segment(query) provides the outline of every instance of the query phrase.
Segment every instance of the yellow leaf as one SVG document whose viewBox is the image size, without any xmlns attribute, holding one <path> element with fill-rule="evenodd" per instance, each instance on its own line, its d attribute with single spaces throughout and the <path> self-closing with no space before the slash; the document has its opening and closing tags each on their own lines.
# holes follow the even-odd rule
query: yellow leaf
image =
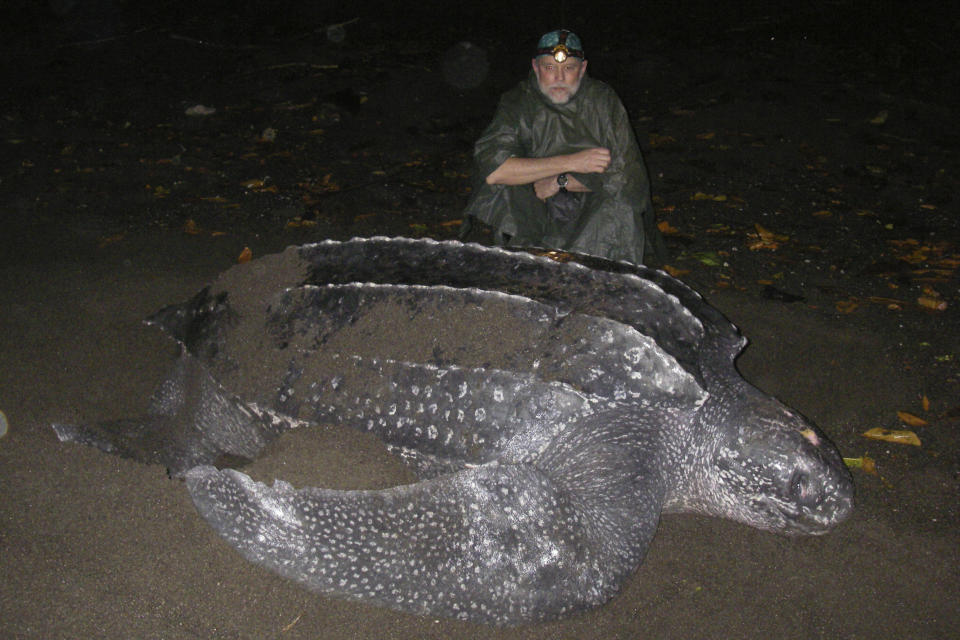
<svg viewBox="0 0 960 640">
<path fill-rule="evenodd" d="M 245 247 L 239 255 L 237 259 L 238 263 L 244 263 L 249 262 L 252 258 L 252 251 L 249 247 Z"/>
<path fill-rule="evenodd" d="M 774 233 L 758 224 L 755 224 L 755 228 L 760 237 L 765 241 L 785 242 L 789 240 L 789 236 Z"/>
<path fill-rule="evenodd" d="M 924 411 L 929 411 L 930 407 L 930 403 L 929 398 L 925 395 L 923 395 L 922 400 L 922 407 Z"/>
<path fill-rule="evenodd" d="M 201 233 L 201 231 L 198 227 L 193 219 L 188 219 L 185 223 L 183 229 L 184 232 L 191 235 L 197 235 Z"/>
<path fill-rule="evenodd" d="M 812 215 L 816 217 L 827 217 L 832 216 L 832 212 L 829 210 L 818 210 L 820 211 L 815 211 Z"/>
<path fill-rule="evenodd" d="M 889 112 L 886 110 L 881 110 L 876 116 L 869 121 L 872 124 L 876 125 L 880 125 L 884 124 L 887 120 L 889 116 Z"/>
<path fill-rule="evenodd" d="M 251 179 L 242 183 L 242 186 L 247 189 L 258 189 L 264 187 L 265 182 L 261 179 Z"/>
<path fill-rule="evenodd" d="M 900 420 L 907 425 L 913 427 L 920 427 L 928 425 L 927 421 L 907 412 L 900 411 L 896 412 Z"/>
<path fill-rule="evenodd" d="M 906 444 L 916 446 L 921 446 L 921 442 L 914 432 L 907 430 L 892 430 L 881 428 L 873 428 L 861 434 L 865 437 L 872 439 L 901 444 Z"/>
<path fill-rule="evenodd" d="M 843 458 L 845 465 L 849 468 L 855 468 L 860 469 L 869 474 L 877 475 L 875 461 L 867 455 L 857 458 Z"/>
<path fill-rule="evenodd" d="M 716 132 L 706 132 L 704 133 L 698 134 L 696 137 L 701 140 L 710 140 L 714 138 L 716 134 L 714 133 Z"/>
</svg>

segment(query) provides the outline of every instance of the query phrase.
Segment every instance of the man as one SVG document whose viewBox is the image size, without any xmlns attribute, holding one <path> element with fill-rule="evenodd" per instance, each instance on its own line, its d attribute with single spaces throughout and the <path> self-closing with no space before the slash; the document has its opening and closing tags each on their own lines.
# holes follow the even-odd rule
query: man
<svg viewBox="0 0 960 640">
<path fill-rule="evenodd" d="M 467 221 L 474 217 L 492 226 L 509 243 L 567 250 L 637 263 L 644 260 L 644 249 L 662 261 L 662 242 L 654 223 L 648 176 L 624 106 L 609 86 L 586 75 L 587 61 L 578 35 L 561 29 L 541 37 L 529 77 L 503 96 L 493 120 L 475 145 L 475 190 L 464 214 Z"/>
</svg>

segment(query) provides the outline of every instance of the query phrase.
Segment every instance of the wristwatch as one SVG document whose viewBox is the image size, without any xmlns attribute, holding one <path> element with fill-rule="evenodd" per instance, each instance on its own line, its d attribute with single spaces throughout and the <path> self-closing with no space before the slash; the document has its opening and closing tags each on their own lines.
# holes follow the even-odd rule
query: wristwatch
<svg viewBox="0 0 960 640">
<path fill-rule="evenodd" d="M 557 183 L 559 186 L 559 191 L 563 193 L 567 193 L 567 189 L 566 187 L 568 183 L 568 177 L 566 173 L 562 173 L 557 176 Z"/>
</svg>

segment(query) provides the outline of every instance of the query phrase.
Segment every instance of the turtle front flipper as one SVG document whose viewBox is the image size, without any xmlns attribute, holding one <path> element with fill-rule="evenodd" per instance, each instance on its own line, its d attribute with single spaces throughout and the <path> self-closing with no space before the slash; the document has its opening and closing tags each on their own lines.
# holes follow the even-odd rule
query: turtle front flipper
<svg viewBox="0 0 960 640">
<path fill-rule="evenodd" d="M 190 470 L 185 479 L 197 509 L 213 528 L 248 559 L 324 594 L 375 603 L 404 611 L 509 626 L 558 617 L 607 602 L 640 562 L 656 527 L 663 494 L 656 477 L 635 466 L 629 451 L 610 441 L 587 443 L 578 452 L 544 452 L 549 469 L 533 464 L 488 464 L 413 484 L 379 491 L 339 491 L 316 488 L 296 489 L 279 480 L 272 487 L 256 482 L 240 472 L 204 466 Z"/>
</svg>

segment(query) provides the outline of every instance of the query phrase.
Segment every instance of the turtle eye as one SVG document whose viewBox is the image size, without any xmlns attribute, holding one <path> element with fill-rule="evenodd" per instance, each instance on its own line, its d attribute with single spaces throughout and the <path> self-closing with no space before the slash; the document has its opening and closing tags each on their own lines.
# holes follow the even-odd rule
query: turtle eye
<svg viewBox="0 0 960 640">
<path fill-rule="evenodd" d="M 800 470 L 794 472 L 790 479 L 789 490 L 792 497 L 798 501 L 803 500 L 808 493 L 808 475 Z"/>
</svg>

